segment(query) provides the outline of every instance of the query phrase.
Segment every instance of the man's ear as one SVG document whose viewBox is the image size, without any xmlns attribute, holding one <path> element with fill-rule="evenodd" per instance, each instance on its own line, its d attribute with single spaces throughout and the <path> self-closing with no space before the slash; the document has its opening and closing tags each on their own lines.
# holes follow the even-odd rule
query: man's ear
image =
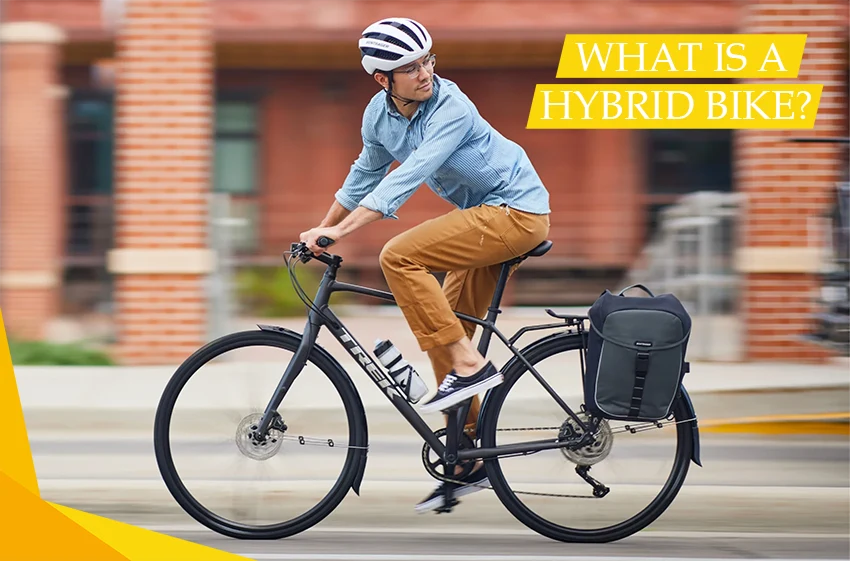
<svg viewBox="0 0 850 561">
<path fill-rule="evenodd" d="M 380 84 L 383 89 L 387 89 L 389 85 L 389 80 L 387 76 L 383 73 L 377 70 L 373 76 L 378 83 Z"/>
</svg>

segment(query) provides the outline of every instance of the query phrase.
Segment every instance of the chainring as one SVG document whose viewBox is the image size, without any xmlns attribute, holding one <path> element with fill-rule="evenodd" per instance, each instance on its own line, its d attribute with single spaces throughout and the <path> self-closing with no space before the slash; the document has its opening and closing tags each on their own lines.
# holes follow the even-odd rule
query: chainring
<svg viewBox="0 0 850 561">
<path fill-rule="evenodd" d="M 613 436 L 608 420 L 602 419 L 599 424 L 594 435 L 594 441 L 583 447 L 578 449 L 560 448 L 563 455 L 571 462 L 580 466 L 592 466 L 604 460 L 610 453 L 613 443 Z M 559 439 L 576 439 L 582 437 L 582 430 L 572 418 L 568 417 L 561 426 L 559 433 Z M 583 410 L 576 414 L 585 424 L 590 424 L 591 420 L 588 414 Z"/>
<path fill-rule="evenodd" d="M 454 481 L 459 480 L 470 474 L 476 463 L 474 460 L 467 460 L 456 465 L 456 467 L 460 467 L 461 471 L 448 478 L 444 472 L 445 466 L 443 460 L 434 453 L 435 460 L 431 460 L 430 456 L 433 450 L 426 442 L 423 446 L 421 457 L 427 473 L 439 481 Z M 472 439 L 464 432 L 461 437 L 458 447 L 458 449 L 472 449 L 475 447 Z M 444 428 L 434 431 L 434 435 L 445 444 L 445 438 L 448 431 Z M 443 473 L 437 470 L 442 466 Z"/>
</svg>

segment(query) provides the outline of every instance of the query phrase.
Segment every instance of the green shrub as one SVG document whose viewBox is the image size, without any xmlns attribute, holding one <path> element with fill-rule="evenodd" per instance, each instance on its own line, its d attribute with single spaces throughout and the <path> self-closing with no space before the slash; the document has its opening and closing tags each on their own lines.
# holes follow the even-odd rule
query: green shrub
<svg viewBox="0 0 850 561">
<path fill-rule="evenodd" d="M 114 364 L 110 357 L 104 352 L 93 349 L 85 348 L 77 344 L 60 344 L 41 341 L 29 341 L 9 340 L 9 346 L 12 362 L 16 365 L 84 366 L 108 366 Z"/>
<path fill-rule="evenodd" d="M 287 267 L 253 267 L 240 270 L 235 275 L 236 290 L 243 311 L 261 317 L 288 317 L 305 315 L 308 310 L 307 306 L 298 296 L 291 280 Z M 295 272 L 298 283 L 309 298 L 314 299 L 321 280 L 321 273 L 306 267 L 298 267 Z"/>
</svg>

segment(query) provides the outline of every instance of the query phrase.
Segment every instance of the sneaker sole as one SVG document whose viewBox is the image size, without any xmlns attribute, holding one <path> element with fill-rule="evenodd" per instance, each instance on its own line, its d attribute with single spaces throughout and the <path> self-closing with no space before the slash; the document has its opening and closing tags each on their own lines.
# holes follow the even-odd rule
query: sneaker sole
<svg viewBox="0 0 850 561">
<path fill-rule="evenodd" d="M 440 401 L 427 404 L 419 408 L 422 413 L 429 413 L 438 411 L 442 411 L 459 403 L 485 390 L 500 385 L 504 380 L 504 374 L 500 374 L 478 383 L 453 393 L 450 397 Z"/>
<path fill-rule="evenodd" d="M 486 490 L 490 486 L 488 477 L 473 485 L 466 486 L 455 490 L 452 497 L 459 498 L 480 491 Z M 423 503 L 421 503 L 415 506 L 415 511 L 418 513 L 424 513 L 441 507 L 444 505 L 445 497 L 441 495 Z"/>
</svg>

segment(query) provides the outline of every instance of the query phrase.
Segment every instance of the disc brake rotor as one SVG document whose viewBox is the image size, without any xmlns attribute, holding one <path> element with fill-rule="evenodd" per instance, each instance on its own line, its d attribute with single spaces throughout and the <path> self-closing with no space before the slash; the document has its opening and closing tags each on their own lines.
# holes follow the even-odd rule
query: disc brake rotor
<svg viewBox="0 0 850 561">
<path fill-rule="evenodd" d="M 603 419 L 599 424 L 593 442 L 579 449 L 572 450 L 567 448 L 560 448 L 563 455 L 571 462 L 577 465 L 588 466 L 594 465 L 605 459 L 610 453 L 613 442 L 613 435 L 608 421 Z M 582 430 L 572 418 L 568 418 L 562 425 L 559 432 L 559 439 L 571 439 L 582 436 Z M 586 412 L 582 411 L 576 414 L 585 424 L 590 424 L 590 419 Z"/>
<path fill-rule="evenodd" d="M 239 424 L 237 428 L 235 441 L 238 448 L 243 455 L 254 460 L 263 461 L 268 459 L 277 454 L 282 444 L 283 440 L 277 431 L 271 430 L 265 440 L 259 441 L 255 439 L 254 434 L 262 417 L 262 413 L 257 413 L 246 416 Z"/>
</svg>

